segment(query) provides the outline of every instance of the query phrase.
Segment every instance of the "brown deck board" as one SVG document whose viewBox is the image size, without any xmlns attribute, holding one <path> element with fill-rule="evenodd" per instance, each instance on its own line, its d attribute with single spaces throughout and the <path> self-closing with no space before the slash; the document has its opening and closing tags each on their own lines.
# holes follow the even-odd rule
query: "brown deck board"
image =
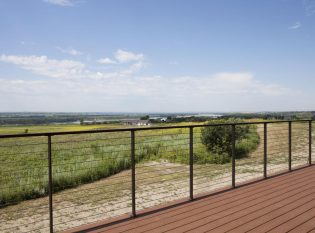
<svg viewBox="0 0 315 233">
<path fill-rule="evenodd" d="M 315 228 L 315 208 L 313 207 L 308 211 L 304 212 L 301 214 L 278 226 L 274 228 L 270 231 L 271 233 L 284 232 L 307 232 Z"/>
<path fill-rule="evenodd" d="M 207 212 L 203 215 L 194 215 L 196 216 L 193 220 L 197 221 L 189 221 L 192 219 L 188 219 L 185 221 L 181 220 L 177 222 L 177 224 L 172 226 L 172 229 L 176 230 L 185 229 L 190 229 L 195 230 L 195 226 L 199 226 L 198 228 L 198 232 L 203 232 L 208 230 L 213 229 L 217 232 L 221 231 L 217 227 L 223 226 L 225 229 L 227 225 L 231 225 L 235 224 L 233 220 L 238 219 L 241 221 L 244 221 L 250 217 L 249 214 L 257 212 L 257 208 L 262 208 L 266 205 L 271 205 L 270 202 L 275 203 L 277 199 L 282 199 L 281 195 L 277 193 L 271 193 L 274 195 L 267 195 L 269 199 L 270 201 L 266 201 L 268 199 L 262 197 L 246 202 L 240 204 L 236 206 L 231 208 L 225 209 L 227 207 L 223 206 L 214 214 L 212 210 Z M 261 198 L 259 206 L 256 204 L 257 200 Z"/>
<path fill-rule="evenodd" d="M 106 221 L 84 226 L 67 231 L 70 232 L 77 232 L 81 231 L 90 232 L 107 232 L 111 233 L 124 232 L 175 232 L 258 232 L 308 232 L 315 231 L 315 166 L 311 166 L 275 177 L 243 186 L 236 189 L 230 190 L 198 199 L 192 202 L 184 202 L 171 208 L 163 209 L 159 211 L 145 212 L 142 211 L 139 217 L 110 224 Z"/>
<path fill-rule="evenodd" d="M 267 197 L 256 199 L 236 208 L 233 208 L 232 211 L 224 211 L 222 215 L 215 215 L 206 218 L 201 221 L 192 222 L 190 228 L 194 230 L 198 229 L 198 232 L 206 232 L 210 230 L 214 232 L 225 232 L 232 229 L 236 226 L 241 225 L 253 219 L 262 214 L 266 214 L 279 208 L 287 205 L 291 203 L 291 198 L 293 195 L 296 196 L 293 200 L 296 201 L 300 198 L 304 198 L 304 194 L 296 195 L 297 191 L 292 195 L 290 190 L 285 189 L 283 192 L 272 193 L 272 195 L 267 195 Z M 194 225 L 198 225 L 198 228 L 194 228 Z M 186 226 L 184 225 L 182 228 Z"/>
</svg>

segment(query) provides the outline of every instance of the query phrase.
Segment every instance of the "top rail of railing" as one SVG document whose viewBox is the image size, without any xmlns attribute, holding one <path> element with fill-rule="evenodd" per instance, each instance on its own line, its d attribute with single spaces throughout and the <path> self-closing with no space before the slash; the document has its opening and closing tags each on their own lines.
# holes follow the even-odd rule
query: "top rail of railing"
<svg viewBox="0 0 315 233">
<path fill-rule="evenodd" d="M 187 125 L 171 126 L 149 127 L 143 127 L 121 128 L 112 129 L 92 130 L 70 131 L 63 131 L 35 133 L 11 134 L 0 134 L 0 139 L 3 138 L 10 138 L 29 137 L 52 136 L 63 135 L 86 134 L 102 133 L 119 132 L 141 131 L 150 130 L 176 129 L 187 128 L 191 128 L 191 127 L 195 128 L 200 127 L 223 126 L 242 125 L 263 124 L 268 123 L 266 124 L 277 123 L 302 122 L 311 122 L 314 120 L 280 120 L 276 121 L 265 121 L 245 122 L 225 123 L 203 124 L 195 124 Z"/>
</svg>

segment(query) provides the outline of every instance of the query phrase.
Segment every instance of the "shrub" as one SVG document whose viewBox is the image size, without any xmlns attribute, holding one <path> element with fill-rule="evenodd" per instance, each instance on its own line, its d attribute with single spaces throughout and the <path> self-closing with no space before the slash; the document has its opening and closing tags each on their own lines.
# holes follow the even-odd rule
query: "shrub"
<svg viewBox="0 0 315 233">
<path fill-rule="evenodd" d="M 229 125 L 221 125 L 217 126 L 210 126 L 206 127 L 201 130 L 201 140 L 204 145 L 209 153 L 210 153 L 219 160 L 228 161 L 227 156 L 230 157 L 232 156 L 232 141 L 233 137 L 232 132 L 232 127 Z M 259 136 L 256 130 L 256 126 L 250 125 L 237 125 L 235 128 L 235 139 L 236 143 L 235 150 L 235 154 L 236 158 L 240 158 L 246 156 L 250 152 L 256 149 L 259 143 Z M 231 120 L 225 120 L 211 121 L 211 123 L 234 123 L 238 122 L 235 119 Z"/>
</svg>

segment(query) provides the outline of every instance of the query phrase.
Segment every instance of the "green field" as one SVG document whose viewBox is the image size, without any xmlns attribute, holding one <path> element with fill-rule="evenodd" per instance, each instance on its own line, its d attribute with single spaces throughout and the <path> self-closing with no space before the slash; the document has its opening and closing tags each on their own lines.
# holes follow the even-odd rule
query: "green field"
<svg viewBox="0 0 315 233">
<path fill-rule="evenodd" d="M 53 182 L 54 192 L 68 188 L 95 181 L 112 175 L 126 169 L 129 169 L 131 165 L 130 156 L 130 132 L 116 132 L 112 133 L 106 133 L 84 134 L 57 136 L 52 136 L 52 148 Z M 23 138 L 4 139 L 0 140 L 0 187 L 2 191 L 0 194 L 0 203 L 4 206 L 14 203 L 47 195 L 48 191 L 47 166 L 48 162 L 47 157 L 47 137 L 27 137 Z M 142 163 L 148 161 L 157 161 L 163 159 L 175 163 L 188 164 L 189 133 L 187 129 L 167 129 L 163 130 L 149 130 L 136 132 L 136 163 Z M 90 126 L 70 125 L 61 125 L 57 126 L 45 126 L 1 127 L 0 134 L 24 133 L 27 128 L 28 133 L 43 132 L 66 131 L 100 129 L 121 127 L 121 125 Z M 219 163 L 225 163 L 230 161 L 229 157 L 208 152 L 202 143 L 200 143 L 200 132 L 201 128 L 194 128 L 195 141 L 195 146 L 194 161 L 196 164 Z M 255 129 L 250 137 L 255 138 L 254 141 L 239 142 L 236 146 L 246 150 L 247 147 L 255 149 L 255 144 L 260 141 Z"/>
<path fill-rule="evenodd" d="M 53 132 L 74 131 L 91 130 L 105 129 L 112 128 L 121 128 L 125 126 L 118 124 L 94 125 L 89 125 L 69 124 L 61 124 L 57 125 L 33 125 L 13 126 L 0 126 L 0 134 L 24 134 L 26 129 L 29 133 Z"/>
</svg>

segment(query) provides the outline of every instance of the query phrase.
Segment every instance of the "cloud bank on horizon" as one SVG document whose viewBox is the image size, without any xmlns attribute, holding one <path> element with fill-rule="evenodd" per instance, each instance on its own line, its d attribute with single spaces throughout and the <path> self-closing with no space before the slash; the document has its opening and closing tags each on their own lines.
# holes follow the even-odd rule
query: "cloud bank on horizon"
<svg viewBox="0 0 315 233">
<path fill-rule="evenodd" d="M 78 108 L 70 108 L 74 111 L 79 111 L 81 107 L 79 103 L 82 98 L 87 98 L 92 100 L 94 104 L 103 99 L 110 101 L 114 104 L 117 99 L 128 98 L 143 99 L 138 103 L 134 103 L 140 107 L 127 108 L 127 111 L 140 111 L 147 108 L 141 108 L 141 103 L 152 102 L 154 107 L 148 108 L 152 111 L 159 111 L 166 107 L 159 106 L 159 102 L 170 103 L 173 109 L 174 105 L 182 106 L 190 102 L 200 106 L 202 105 L 207 106 L 213 97 L 220 99 L 229 96 L 234 99 L 237 95 L 254 96 L 264 96 L 268 98 L 287 95 L 291 90 L 274 83 L 265 83 L 255 78 L 254 74 L 250 72 L 222 72 L 211 74 L 204 76 L 180 76 L 174 77 L 154 75 L 156 76 L 144 76 L 138 73 L 144 68 L 145 59 L 143 54 L 118 49 L 115 54 L 115 60 L 108 58 L 101 58 L 96 61 L 105 66 L 115 64 L 109 72 L 97 71 L 93 71 L 84 63 L 74 60 L 61 60 L 51 59 L 46 56 L 37 56 L 33 55 L 29 56 L 9 55 L 2 54 L 0 57 L 0 62 L 11 64 L 19 68 L 30 72 L 36 76 L 41 78 L 37 80 L 13 79 L 15 80 L 0 79 L 0 93 L 5 96 L 26 97 L 32 99 L 29 103 L 37 102 L 36 98 L 40 97 L 47 98 L 50 103 L 44 110 L 49 111 L 55 100 L 60 104 L 58 100 L 60 97 L 65 98 L 70 97 L 77 100 Z M 30 107 L 33 111 L 41 111 L 36 107 L 34 108 Z M 127 67 L 118 66 L 124 64 L 127 63 Z M 189 108 L 193 111 L 198 111 L 198 109 Z M 182 110 L 175 107 L 176 112 Z M 166 111 L 171 111 L 171 109 L 166 109 Z M 97 109 L 89 109 L 92 110 L 97 111 Z M 118 112 L 119 106 L 116 109 Z"/>
</svg>

